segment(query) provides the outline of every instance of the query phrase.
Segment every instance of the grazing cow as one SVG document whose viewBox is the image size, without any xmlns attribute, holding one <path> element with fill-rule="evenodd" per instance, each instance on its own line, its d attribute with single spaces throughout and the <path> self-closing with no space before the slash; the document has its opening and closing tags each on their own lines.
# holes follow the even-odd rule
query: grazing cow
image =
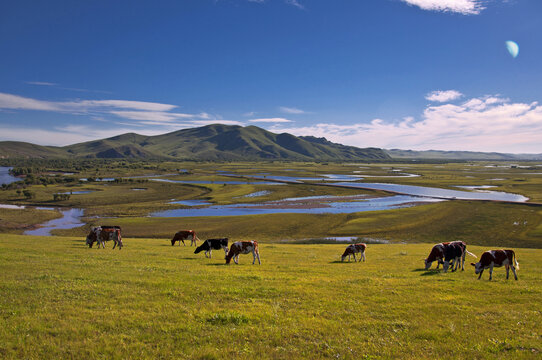
<svg viewBox="0 0 542 360">
<path fill-rule="evenodd" d="M 434 245 L 428 257 L 424 260 L 425 262 L 425 270 L 428 270 L 431 266 L 434 261 L 437 261 L 437 270 L 442 262 L 443 265 L 444 261 L 444 251 L 445 245 L 450 243 L 440 243 L 435 245 Z"/>
<path fill-rule="evenodd" d="M 453 242 L 445 242 L 434 245 L 429 255 L 425 260 L 425 270 L 428 270 L 431 266 L 432 262 L 437 261 L 437 270 L 442 263 L 444 272 L 447 272 L 451 261 L 452 265 L 452 271 L 456 271 L 460 264 L 464 271 L 464 260 L 467 253 L 472 256 L 477 257 L 466 249 L 466 244 L 462 241 L 455 241 Z"/>
<path fill-rule="evenodd" d="M 460 265 L 463 272 L 466 253 L 476 258 L 476 255 L 470 252 L 466 248 L 467 246 L 465 242 L 461 241 L 455 241 L 448 243 L 444 243 L 444 259 L 443 268 L 446 273 L 451 261 L 452 265 L 452 272 L 456 271 Z"/>
<path fill-rule="evenodd" d="M 229 264 L 232 258 L 237 265 L 238 261 L 239 254 L 244 254 L 253 253 L 253 263 L 254 265 L 256 258 L 261 266 L 261 264 L 258 247 L 258 243 L 255 241 L 239 241 L 232 244 L 228 253 L 226 257 L 226 264 Z"/>
<path fill-rule="evenodd" d="M 171 241 L 171 245 L 173 246 L 177 240 L 178 242 L 179 240 L 179 247 L 181 243 L 181 241 L 185 247 L 186 245 L 184 241 L 186 239 L 191 238 L 191 242 L 190 247 L 193 243 L 195 247 L 197 244 L 196 240 L 200 240 L 199 239 L 196 235 L 195 231 L 191 230 L 182 230 L 175 233 L 175 234 Z"/>
<path fill-rule="evenodd" d="M 360 258 L 359 262 L 364 261 L 365 261 L 365 254 L 366 244 L 362 243 L 357 243 L 359 244 L 352 244 L 348 246 L 347 247 L 343 254 L 341 258 L 341 262 L 342 261 L 346 260 L 345 259 L 347 255 L 350 262 L 350 256 L 353 255 L 355 263 L 356 261 L 356 253 L 360 253 Z"/>
<path fill-rule="evenodd" d="M 209 258 L 211 258 L 211 254 L 213 249 L 217 250 L 222 249 L 224 250 L 225 254 L 226 257 L 228 253 L 228 238 L 220 238 L 218 239 L 209 239 L 205 240 L 202 244 L 195 249 L 194 253 L 197 254 L 202 251 L 205 251 L 205 256 Z"/>
<path fill-rule="evenodd" d="M 105 248 L 105 242 L 113 239 L 114 243 L 113 250 L 118 244 L 119 250 L 123 247 L 121 233 L 121 228 L 118 226 L 98 226 L 92 228 L 86 239 L 86 243 L 91 249 L 95 241 L 97 242 L 99 247 Z"/>
<path fill-rule="evenodd" d="M 479 274 L 478 280 L 480 279 L 484 270 L 485 269 L 489 268 L 489 280 L 492 280 L 493 267 L 500 267 L 504 265 L 506 269 L 506 279 L 509 280 L 509 268 L 511 267 L 516 281 L 518 278 L 515 269 L 519 270 L 519 265 L 515 257 L 515 252 L 512 250 L 491 250 L 483 253 L 481 257 L 479 262 L 475 264 L 471 262 L 471 265 L 475 267 L 475 274 Z"/>
</svg>

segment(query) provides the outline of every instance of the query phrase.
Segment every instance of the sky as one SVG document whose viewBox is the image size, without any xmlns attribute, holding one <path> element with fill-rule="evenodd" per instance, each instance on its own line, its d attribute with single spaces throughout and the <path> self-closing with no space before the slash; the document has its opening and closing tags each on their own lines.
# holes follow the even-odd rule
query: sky
<svg viewBox="0 0 542 360">
<path fill-rule="evenodd" d="M 144 135 L 155 135 L 209 124 L 254 125 L 276 133 L 323 137 L 346 145 L 392 149 L 489 151 L 513 153 L 542 153 L 542 9 L 541 0 L 117 0 L 42 0 L 0 1 L 0 140 L 26 141 L 42 145 L 66 145 L 133 132 Z"/>
</svg>

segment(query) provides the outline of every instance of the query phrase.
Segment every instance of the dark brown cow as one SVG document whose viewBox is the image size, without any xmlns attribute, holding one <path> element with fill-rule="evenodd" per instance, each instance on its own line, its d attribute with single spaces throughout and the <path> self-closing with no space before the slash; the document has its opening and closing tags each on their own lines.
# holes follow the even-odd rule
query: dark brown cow
<svg viewBox="0 0 542 360">
<path fill-rule="evenodd" d="M 105 242 L 113 239 L 114 243 L 113 250 L 118 244 L 119 250 L 123 247 L 121 233 L 121 228 L 118 226 L 98 226 L 93 228 L 92 228 L 86 239 L 86 243 L 91 249 L 95 241 L 97 242 L 99 247 L 105 248 Z"/>
<path fill-rule="evenodd" d="M 346 256 L 348 256 L 348 261 L 350 261 L 350 256 L 353 255 L 355 263 L 356 261 L 356 253 L 360 253 L 360 258 L 359 262 L 364 261 L 365 261 L 365 254 L 366 244 L 362 243 L 357 243 L 359 244 L 352 244 L 348 246 L 347 247 L 343 254 L 341 258 L 341 262 L 345 260 Z"/>
<path fill-rule="evenodd" d="M 226 264 L 229 264 L 232 258 L 237 265 L 238 261 L 239 254 L 244 254 L 253 253 L 253 263 L 254 265 L 256 258 L 261 266 L 261 264 L 259 253 L 258 244 L 256 241 L 239 241 L 232 244 L 228 253 L 226 257 Z"/>
<path fill-rule="evenodd" d="M 464 263 L 466 254 L 476 257 L 474 254 L 466 250 L 466 243 L 462 241 L 456 241 L 452 242 L 445 242 L 434 245 L 429 255 L 425 260 L 425 270 L 428 270 L 431 266 L 432 262 L 437 261 L 437 270 L 442 263 L 444 272 L 447 272 L 451 261 L 452 268 L 452 272 L 457 270 L 461 264 L 461 267 L 464 271 Z"/>
<path fill-rule="evenodd" d="M 184 241 L 186 239 L 191 238 L 191 242 L 190 247 L 193 243 L 195 247 L 197 244 L 196 240 L 200 240 L 199 239 L 196 235 L 195 231 L 191 230 L 182 230 L 175 233 L 175 234 L 171 241 L 171 245 L 173 246 L 177 240 L 178 242 L 179 240 L 179 247 L 181 243 L 181 241 L 185 247 L 186 245 Z"/>
<path fill-rule="evenodd" d="M 444 261 L 444 251 L 445 245 L 450 244 L 448 243 L 440 243 L 435 245 L 434 245 L 428 257 L 424 260 L 425 262 L 425 270 L 428 270 L 431 266 L 434 261 L 437 261 L 437 270 L 442 262 L 443 265 Z"/>
<path fill-rule="evenodd" d="M 476 258 L 478 258 L 474 254 L 468 251 L 466 243 L 462 241 L 455 241 L 448 243 L 444 243 L 444 259 L 443 268 L 446 273 L 451 261 L 452 265 L 452 272 L 456 271 L 460 265 L 463 272 L 464 270 L 464 265 L 466 253 Z"/>
<path fill-rule="evenodd" d="M 516 281 L 518 278 L 515 269 L 519 270 L 519 265 L 515 257 L 515 252 L 512 250 L 506 250 L 502 249 L 500 250 L 492 250 L 484 252 L 481 257 L 479 263 L 471 263 L 471 265 L 475 267 L 475 274 L 479 274 L 478 280 L 480 279 L 484 270 L 485 269 L 489 268 L 489 280 L 492 280 L 492 273 L 494 267 L 500 267 L 504 265 L 506 269 L 506 279 L 509 280 L 509 268 L 511 267 Z"/>
</svg>

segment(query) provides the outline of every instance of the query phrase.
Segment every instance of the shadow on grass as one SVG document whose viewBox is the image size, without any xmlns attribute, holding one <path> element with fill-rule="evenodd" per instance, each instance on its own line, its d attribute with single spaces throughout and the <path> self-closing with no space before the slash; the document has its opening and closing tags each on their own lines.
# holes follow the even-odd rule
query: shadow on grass
<svg viewBox="0 0 542 360">
<path fill-rule="evenodd" d="M 336 261 L 331 261 L 328 263 L 333 264 L 341 264 L 356 263 L 353 261 L 346 261 L 334 260 Z"/>
<path fill-rule="evenodd" d="M 198 260 L 198 258 L 192 257 L 184 257 L 179 259 L 186 260 Z"/>
<path fill-rule="evenodd" d="M 441 273 L 441 271 L 439 270 L 433 269 L 435 270 L 429 270 L 427 271 L 423 269 L 420 270 L 423 271 L 420 275 L 421 276 L 431 276 L 436 275 Z M 417 271 L 421 271 L 419 270 L 414 270 Z"/>
</svg>

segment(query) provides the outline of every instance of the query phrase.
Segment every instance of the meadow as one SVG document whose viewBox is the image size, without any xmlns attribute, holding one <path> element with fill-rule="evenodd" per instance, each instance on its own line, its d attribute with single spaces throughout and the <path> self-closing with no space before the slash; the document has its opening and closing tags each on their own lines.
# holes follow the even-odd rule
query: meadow
<svg viewBox="0 0 542 360">
<path fill-rule="evenodd" d="M 369 244 L 366 252 L 367 262 L 339 262 L 345 245 L 309 245 L 260 243 L 262 265 L 252 265 L 252 255 L 241 255 L 239 265 L 225 265 L 223 252 L 214 250 L 212 260 L 193 253 L 193 247 L 171 246 L 166 239 L 124 238 L 125 246 L 121 251 L 111 250 L 111 243 L 104 249 L 87 249 L 82 238 L 3 235 L 0 247 L 0 355 L 4 359 L 39 359 L 82 358 L 105 359 L 136 358 L 244 359 L 255 358 L 366 358 L 461 358 L 490 359 L 505 358 L 530 359 L 541 358 L 542 250 L 515 248 L 520 267 L 518 281 L 506 280 L 504 268 L 495 268 L 493 281 L 489 282 L 487 270 L 480 281 L 469 264 L 463 272 L 445 273 L 435 270 L 423 271 L 423 261 L 431 248 L 426 244 Z M 480 256 L 485 247 L 469 246 L 469 250 Z"/>
</svg>

